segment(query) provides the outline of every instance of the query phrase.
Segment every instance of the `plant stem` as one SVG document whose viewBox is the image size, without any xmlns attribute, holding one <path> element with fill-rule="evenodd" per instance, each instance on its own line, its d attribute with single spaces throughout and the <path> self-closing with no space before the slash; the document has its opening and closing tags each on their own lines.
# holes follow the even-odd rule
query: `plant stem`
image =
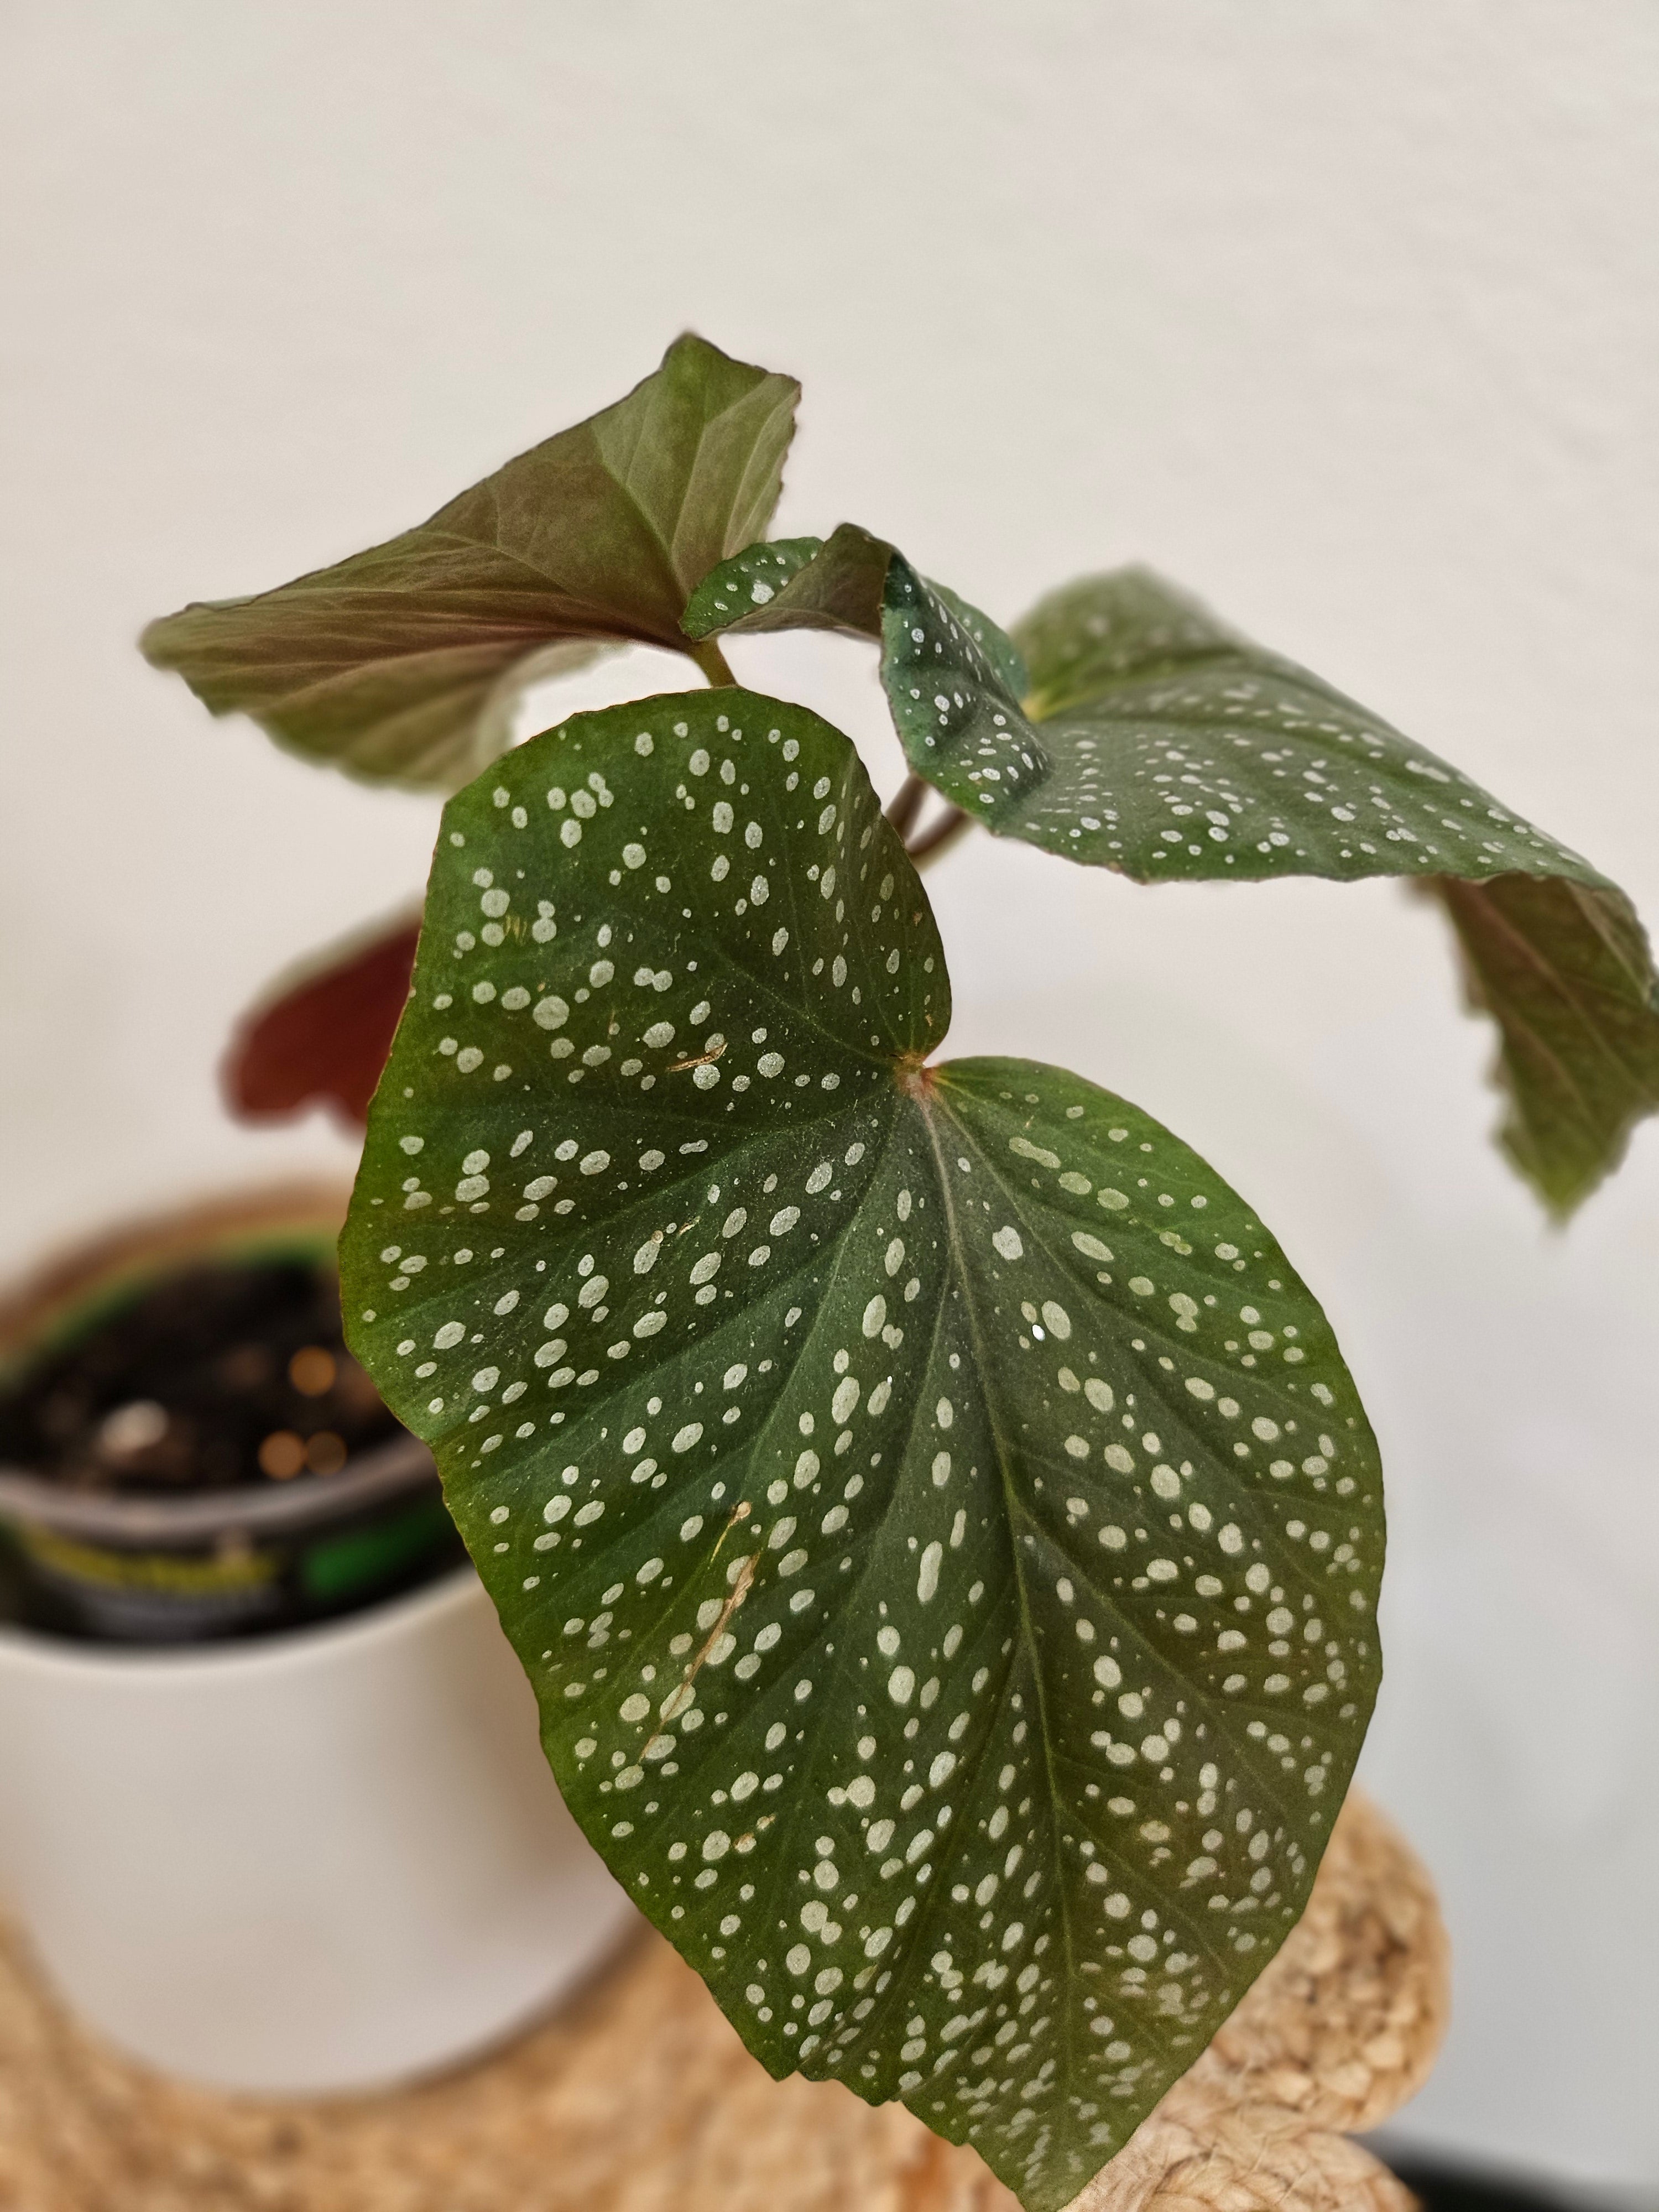
<svg viewBox="0 0 1659 2212">
<path fill-rule="evenodd" d="M 716 688 L 736 685 L 738 680 L 716 642 L 712 638 L 690 646 L 685 648 L 705 676 L 711 686 Z"/>
<path fill-rule="evenodd" d="M 921 775 L 910 772 L 886 810 L 886 818 L 902 839 L 906 838 L 914 825 L 929 786 Z"/>
<path fill-rule="evenodd" d="M 972 824 L 972 817 L 961 809 L 953 806 L 945 816 L 912 845 L 907 845 L 907 852 L 918 871 L 929 865 L 956 842 Z"/>
</svg>

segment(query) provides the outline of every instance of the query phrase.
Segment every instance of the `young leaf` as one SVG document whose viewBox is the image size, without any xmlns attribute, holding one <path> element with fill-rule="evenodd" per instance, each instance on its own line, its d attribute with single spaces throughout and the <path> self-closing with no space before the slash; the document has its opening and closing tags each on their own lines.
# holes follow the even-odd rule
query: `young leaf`
<svg viewBox="0 0 1659 2212">
<path fill-rule="evenodd" d="M 827 541 L 808 538 L 769 542 L 750 547 L 707 575 L 688 605 L 683 625 L 688 635 L 701 641 L 717 632 L 763 632 L 799 628 L 830 629 L 882 641 L 885 609 L 892 601 L 889 580 L 898 556 L 891 545 L 853 525 L 842 524 Z M 929 582 L 921 587 L 945 609 L 988 660 L 1000 686 L 1017 696 L 1026 688 L 1026 670 L 1018 651 L 990 619 L 943 585 Z"/>
<path fill-rule="evenodd" d="M 842 526 L 829 543 L 812 537 L 758 542 L 713 568 L 690 595 L 681 627 L 695 641 L 727 631 L 751 632 L 807 628 L 832 629 L 879 639 L 879 615 L 889 549 L 852 526 Z"/>
<path fill-rule="evenodd" d="M 247 712 L 283 745 L 368 780 L 453 789 L 505 747 L 511 696 L 525 681 L 581 664 L 605 641 L 637 640 L 686 649 L 680 623 L 689 593 L 706 571 L 763 531 L 776 502 L 799 388 L 793 380 L 736 362 L 690 334 L 671 346 L 659 368 L 621 402 L 518 457 L 413 530 L 339 563 L 256 597 L 197 605 L 149 625 L 141 643 L 154 665 L 178 671 L 213 713 Z"/>
<path fill-rule="evenodd" d="M 1066 2203 L 1199 2053 L 1299 1915 L 1375 1696 L 1383 1518 L 1374 1440 L 1323 1316 L 1255 1217 L 1206 1164 L 1138 1109 L 1060 1070 L 996 1059 L 928 1066 L 950 1014 L 944 959 L 927 898 L 848 741 L 805 710 L 731 689 L 653 700 L 572 720 L 514 752 L 446 810 L 410 1001 L 375 1103 L 343 1255 L 353 1343 L 400 1416 L 433 1444 L 453 1510 L 538 1691 L 546 1750 L 572 1809 L 632 1896 L 690 1960 L 769 2069 L 839 2077 L 872 2103 L 898 2096 L 941 2135 L 973 2144 L 1031 2209 Z"/>
<path fill-rule="evenodd" d="M 313 957 L 280 981 L 265 1002 L 250 1011 L 239 1025 L 226 1056 L 222 1075 L 227 1101 L 238 1117 L 250 1121 L 286 1117 L 316 1103 L 332 1108 L 349 1123 L 362 1126 L 408 995 L 418 934 L 418 919 L 404 919 L 390 926 L 380 925 Z"/>
<path fill-rule="evenodd" d="M 1051 595 L 1017 629 L 1012 646 L 983 617 L 962 611 L 888 548 L 882 586 L 883 677 L 896 726 L 912 766 L 989 830 L 1145 882 L 1397 875 L 1422 879 L 1446 904 L 1462 942 L 1474 1003 L 1492 1013 L 1500 1030 L 1499 1079 L 1511 1106 L 1502 1139 L 1513 1162 L 1554 1210 L 1571 1211 L 1620 1159 L 1633 1124 L 1659 1108 L 1659 981 L 1635 910 L 1614 884 L 1449 766 L 1312 675 L 1237 636 L 1193 600 L 1140 568 L 1091 579 Z M 793 607 L 824 593 L 819 577 L 845 529 L 767 605 L 730 627 L 785 627 Z M 708 579 L 688 617 L 711 611 L 715 584 L 763 550 L 755 548 Z M 1029 694 L 1009 672 L 1009 654 L 1029 665 Z"/>
</svg>

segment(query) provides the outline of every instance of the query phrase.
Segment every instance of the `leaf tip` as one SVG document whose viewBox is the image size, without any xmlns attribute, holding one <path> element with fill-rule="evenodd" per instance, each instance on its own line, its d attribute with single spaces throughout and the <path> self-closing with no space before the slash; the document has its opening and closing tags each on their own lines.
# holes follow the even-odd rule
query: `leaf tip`
<svg viewBox="0 0 1659 2212">
<path fill-rule="evenodd" d="M 173 639 L 178 625 L 186 618 L 191 610 L 187 607 L 167 615 L 154 617 L 144 624 L 138 635 L 137 642 L 139 652 L 150 665 L 171 673 L 175 668 Z"/>
</svg>

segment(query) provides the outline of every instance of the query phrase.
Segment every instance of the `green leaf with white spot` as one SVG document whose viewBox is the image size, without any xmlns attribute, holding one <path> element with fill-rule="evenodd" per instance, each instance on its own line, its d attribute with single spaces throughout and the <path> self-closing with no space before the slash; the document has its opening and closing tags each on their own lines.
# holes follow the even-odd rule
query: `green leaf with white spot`
<svg viewBox="0 0 1659 2212">
<path fill-rule="evenodd" d="M 1134 1107 L 1060 1070 L 1008 1060 L 930 1063 L 950 1016 L 945 962 L 927 898 L 847 739 L 805 710 L 735 690 L 651 700 L 573 720 L 514 752 L 446 809 L 410 1004 L 375 1102 L 343 1255 L 351 1340 L 398 1414 L 434 1446 L 453 1509 L 538 1692 L 546 1750 L 570 1806 L 629 1893 L 692 1963 L 770 2070 L 837 2076 L 872 2103 L 897 2097 L 945 2137 L 970 2142 L 1031 2209 L 1065 2204 L 1193 2062 L 1301 1913 L 1376 1690 L 1382 1509 L 1374 1439 L 1322 1313 L 1257 1218 L 1203 1162 Z"/>
<path fill-rule="evenodd" d="M 1005 832 L 1146 881 L 1312 874 L 1337 878 L 1451 874 L 1481 881 L 1510 872 L 1601 884 L 1585 861 L 1521 819 L 1456 771 L 1316 678 L 1229 633 L 1202 608 L 1146 571 L 1130 570 L 1074 585 L 1045 600 L 1018 629 L 1031 675 L 1030 717 L 963 744 L 955 702 L 911 703 L 916 742 L 928 722 L 970 806 Z M 1000 757 L 1006 769 L 999 786 L 988 786 L 983 769 Z M 919 648 L 909 656 L 915 681 L 925 658 Z M 1028 769 L 1022 752 L 1035 744 L 1040 757 Z M 992 717 L 1013 703 L 987 700 Z"/>
<path fill-rule="evenodd" d="M 1626 896 L 1581 858 L 1520 818 L 1468 779 L 1308 672 L 1242 639 L 1197 603 L 1144 569 L 1127 568 L 1062 588 L 1015 628 L 1013 641 L 919 576 L 890 549 L 846 527 L 768 604 L 730 624 L 738 629 L 787 627 L 792 611 L 831 597 L 884 639 L 883 679 L 910 764 L 987 829 L 1146 882 L 1394 875 L 1416 878 L 1444 905 L 1459 938 L 1473 1004 L 1492 1016 L 1500 1034 L 1497 1079 L 1509 1106 L 1499 1139 L 1516 1167 L 1555 1212 L 1568 1212 L 1619 1163 L 1634 1125 L 1659 1108 L 1659 987 L 1645 934 Z M 711 586 L 765 550 L 758 547 L 715 572 L 693 602 L 692 615 L 713 613 Z M 878 565 L 880 609 L 872 612 L 869 580 Z"/>
<path fill-rule="evenodd" d="M 708 571 L 764 530 L 778 496 L 799 388 L 793 380 L 735 361 L 689 333 L 671 346 L 660 367 L 622 401 L 519 456 L 411 531 L 331 567 L 254 597 L 193 605 L 148 627 L 141 643 L 154 665 L 179 672 L 213 713 L 247 712 L 284 746 L 364 779 L 451 790 L 475 774 L 508 744 L 512 703 L 526 684 L 580 665 L 608 643 L 636 640 L 686 650 L 680 623 L 690 591 Z"/>
<path fill-rule="evenodd" d="M 837 555 L 823 560 L 824 541 L 814 537 L 763 541 L 752 544 L 710 571 L 690 596 L 681 626 L 690 637 L 701 641 L 719 633 L 817 628 L 877 637 L 885 561 L 863 558 L 865 546 L 877 545 L 865 532 L 836 532 Z M 853 544 L 838 543 L 849 535 Z"/>
<path fill-rule="evenodd" d="M 1417 878 L 1445 908 L 1458 936 L 1472 1005 L 1492 1016 L 1500 1035 L 1496 1079 L 1508 1103 L 1499 1141 L 1551 1209 L 1567 1213 L 1620 1161 L 1633 1126 L 1659 1108 L 1659 985 L 1644 929 L 1626 895 L 1578 856 L 1523 821 L 1467 778 L 1316 678 L 1236 635 L 1200 605 L 1144 570 L 1129 569 L 1074 585 L 1046 599 L 1016 630 L 1032 673 L 1027 711 L 1056 765 L 1045 787 L 1017 801 L 1017 834 L 1148 880 L 1309 873 L 1342 878 L 1385 874 Z"/>
<path fill-rule="evenodd" d="M 854 525 L 842 524 L 826 542 L 812 538 L 773 541 L 750 546 L 709 574 L 689 602 L 683 626 L 689 635 L 701 641 L 718 632 L 756 633 L 802 628 L 828 629 L 881 642 L 894 563 L 944 610 L 984 656 L 1000 686 L 1017 696 L 1025 689 L 1026 671 L 1018 650 L 991 619 L 942 584 L 915 579 L 890 544 Z"/>
</svg>

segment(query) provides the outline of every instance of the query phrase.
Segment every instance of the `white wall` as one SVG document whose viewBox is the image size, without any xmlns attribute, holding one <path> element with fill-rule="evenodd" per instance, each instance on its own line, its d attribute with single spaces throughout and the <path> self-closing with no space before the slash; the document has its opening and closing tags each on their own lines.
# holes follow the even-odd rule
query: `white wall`
<svg viewBox="0 0 1659 2212">
<path fill-rule="evenodd" d="M 1000 615 L 1078 569 L 1143 556 L 1377 707 L 1597 859 L 1656 917 L 1655 283 L 1659 19 L 1647 0 L 843 0 L 840 3 L 298 0 L 260 9 L 199 0 L 12 0 L 0 30 L 6 799 L 0 894 L 1 1257 L 178 1188 L 349 1157 L 322 1127 L 238 1133 L 217 1112 L 212 1066 L 228 1019 L 277 965 L 416 884 L 434 811 L 301 767 L 143 668 L 131 640 L 152 611 L 270 583 L 410 523 L 510 453 L 620 393 L 684 323 L 808 386 L 785 527 L 860 518 Z M 1141 890 L 981 840 L 933 878 L 957 977 L 958 1043 L 1066 1059 L 1162 1114 L 1252 1195 L 1330 1304 L 1388 1448 L 1395 1521 L 1388 1684 L 1369 1773 L 1433 1861 L 1459 1948 L 1459 2017 L 1442 2068 L 1406 2124 L 1419 2138 L 1616 2183 L 1658 2185 L 1659 1492 L 1652 1436 L 1659 1268 L 1659 1131 L 1562 1239 L 1485 1147 L 1486 1039 L 1459 1015 L 1436 918 L 1383 886 Z M 748 647 L 743 672 L 841 712 L 884 778 L 895 760 L 865 655 L 823 642 Z"/>
</svg>

